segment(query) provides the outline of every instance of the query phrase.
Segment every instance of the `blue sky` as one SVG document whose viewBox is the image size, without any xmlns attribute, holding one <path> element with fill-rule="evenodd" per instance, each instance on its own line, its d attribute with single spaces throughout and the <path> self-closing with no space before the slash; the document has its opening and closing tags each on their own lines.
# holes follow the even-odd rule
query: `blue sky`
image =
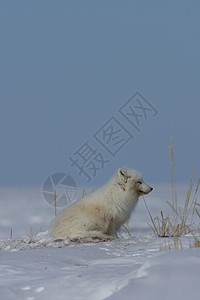
<svg viewBox="0 0 200 300">
<path fill-rule="evenodd" d="M 199 137 L 200 117 L 199 85 L 200 71 L 200 1 L 36 1 L 0 1 L 0 34 L 1 38 L 0 73 L 0 185 L 40 185 L 49 174 L 56 172 L 65 172 L 73 177 L 78 184 L 87 184 L 86 176 L 78 174 L 78 169 L 71 165 L 70 157 L 77 158 L 77 152 L 86 141 L 99 154 L 105 156 L 108 162 L 94 175 L 90 169 L 91 180 L 88 184 L 96 186 L 106 181 L 118 167 L 125 166 L 137 169 L 142 173 L 145 180 L 149 182 L 170 182 L 169 142 L 172 135 L 174 140 L 175 177 L 177 182 L 188 182 L 195 162 L 197 163 L 196 179 L 200 172 L 200 141 Z M 113 156 L 94 138 L 95 133 L 113 116 L 134 138 L 130 140 Z M 137 91 L 159 112 L 155 116 L 149 111 L 146 119 L 140 118 L 140 132 L 119 113 L 119 108 Z"/>
</svg>

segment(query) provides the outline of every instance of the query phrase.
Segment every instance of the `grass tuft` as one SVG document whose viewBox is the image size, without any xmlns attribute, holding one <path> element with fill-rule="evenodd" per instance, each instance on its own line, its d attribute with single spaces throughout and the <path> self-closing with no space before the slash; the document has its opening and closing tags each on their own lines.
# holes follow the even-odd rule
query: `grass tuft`
<svg viewBox="0 0 200 300">
<path fill-rule="evenodd" d="M 163 251 L 168 251 L 173 249 L 178 250 L 178 249 L 183 250 L 183 248 L 181 240 L 178 238 L 180 237 L 174 236 L 172 240 L 168 240 L 167 242 L 166 239 L 163 247 L 163 244 L 160 243 L 160 252 Z"/>
<path fill-rule="evenodd" d="M 10 239 L 12 239 L 13 234 L 12 230 L 12 226 L 10 230 Z"/>
<path fill-rule="evenodd" d="M 194 240 L 194 244 L 191 245 L 190 243 L 190 248 L 200 248 L 200 242 L 195 236 Z"/>
<path fill-rule="evenodd" d="M 151 220 L 150 226 L 154 233 L 161 237 L 173 237 L 173 244 L 169 243 L 163 247 L 166 251 L 166 249 L 170 250 L 171 248 L 176 249 L 183 249 L 181 241 L 180 242 L 179 237 L 187 234 L 192 232 L 198 228 L 199 230 L 199 224 L 197 227 L 193 222 L 193 218 L 195 214 L 200 218 L 200 213 L 197 208 L 200 204 L 197 201 L 197 194 L 199 189 L 200 183 L 200 177 L 194 192 L 194 196 L 192 198 L 193 186 L 194 188 L 193 179 L 195 171 L 196 163 L 193 168 L 185 201 L 184 206 L 181 208 L 180 206 L 178 207 L 174 174 L 173 151 L 173 139 L 171 138 L 169 150 L 170 154 L 171 170 L 171 176 L 172 198 L 172 202 L 167 201 L 167 203 L 172 210 L 172 218 L 169 216 L 165 216 L 162 210 L 160 216 L 153 218 L 151 214 L 143 196 L 143 198 L 146 208 Z M 195 246 L 199 245 L 200 243 L 196 238 L 194 244 Z M 160 245 L 160 250 L 162 247 Z"/>
<path fill-rule="evenodd" d="M 123 223 L 123 226 L 128 234 L 130 235 L 128 236 L 132 236 L 130 232 L 129 224 L 127 220 L 127 222 L 125 226 Z"/>
<path fill-rule="evenodd" d="M 171 170 L 171 180 L 172 196 L 172 205 L 177 211 L 177 201 L 176 188 L 174 174 L 174 169 L 173 156 L 174 158 L 173 151 L 173 138 L 171 137 L 170 141 L 169 152 L 170 156 Z M 176 220 L 176 216 L 173 210 L 173 224 Z"/>
<path fill-rule="evenodd" d="M 82 193 L 82 197 L 83 199 L 86 195 L 86 191 L 85 187 L 83 187 Z"/>
</svg>

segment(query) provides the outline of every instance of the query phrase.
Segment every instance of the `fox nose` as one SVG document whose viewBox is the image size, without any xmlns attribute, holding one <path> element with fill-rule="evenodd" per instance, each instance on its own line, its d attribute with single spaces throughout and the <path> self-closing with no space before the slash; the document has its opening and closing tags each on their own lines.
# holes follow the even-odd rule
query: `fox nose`
<svg viewBox="0 0 200 300">
<path fill-rule="evenodd" d="M 152 186 L 151 188 L 151 192 L 153 190 Z"/>
</svg>

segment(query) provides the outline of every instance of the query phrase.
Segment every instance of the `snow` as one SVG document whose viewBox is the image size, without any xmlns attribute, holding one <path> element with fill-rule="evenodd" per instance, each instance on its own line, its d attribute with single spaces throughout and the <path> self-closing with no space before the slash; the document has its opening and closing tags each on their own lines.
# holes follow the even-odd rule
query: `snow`
<svg viewBox="0 0 200 300">
<path fill-rule="evenodd" d="M 13 189 L 0 189 L 0 278 L 0 299 L 4 300 L 21 299 L 31 300 L 40 299 L 78 299 L 96 300 L 107 299 L 133 299 L 137 300 L 152 299 L 199 299 L 200 289 L 199 281 L 200 273 L 200 248 L 190 248 L 194 243 L 194 238 L 191 234 L 180 238 L 183 246 L 183 250 L 175 250 L 165 251 L 169 244 L 173 245 L 173 238 L 160 238 L 154 235 L 148 225 L 150 221 L 142 199 L 141 199 L 132 216 L 130 224 L 131 237 L 123 230 L 118 239 L 110 242 L 85 242 L 77 243 L 68 239 L 64 241 L 55 240 L 48 235 L 48 228 L 54 216 L 54 209 L 42 199 L 39 188 Z M 153 216 L 159 215 L 161 208 L 165 213 L 170 212 L 170 208 L 166 204 L 166 200 L 170 200 L 170 185 L 154 185 L 154 191 L 146 197 L 146 201 Z M 187 186 L 178 186 L 177 191 L 178 197 L 184 202 Z M 13 231 L 13 238 L 9 239 L 11 226 Z M 164 251 L 160 253 L 160 245 Z"/>
</svg>

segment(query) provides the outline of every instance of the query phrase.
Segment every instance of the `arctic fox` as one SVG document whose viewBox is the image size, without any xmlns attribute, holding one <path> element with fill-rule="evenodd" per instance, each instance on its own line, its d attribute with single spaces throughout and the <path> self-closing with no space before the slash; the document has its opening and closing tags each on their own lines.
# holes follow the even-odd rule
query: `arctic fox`
<svg viewBox="0 0 200 300">
<path fill-rule="evenodd" d="M 107 184 L 80 200 L 76 202 L 59 214 L 54 220 L 50 229 L 50 235 L 59 239 L 64 239 L 68 237 L 71 239 L 92 238 L 103 239 L 113 239 L 117 238 L 117 232 L 122 224 L 127 221 L 138 200 L 140 195 L 147 194 L 153 190 L 153 188 L 144 183 L 141 174 L 132 169 L 124 168 L 119 168 Z"/>
</svg>

